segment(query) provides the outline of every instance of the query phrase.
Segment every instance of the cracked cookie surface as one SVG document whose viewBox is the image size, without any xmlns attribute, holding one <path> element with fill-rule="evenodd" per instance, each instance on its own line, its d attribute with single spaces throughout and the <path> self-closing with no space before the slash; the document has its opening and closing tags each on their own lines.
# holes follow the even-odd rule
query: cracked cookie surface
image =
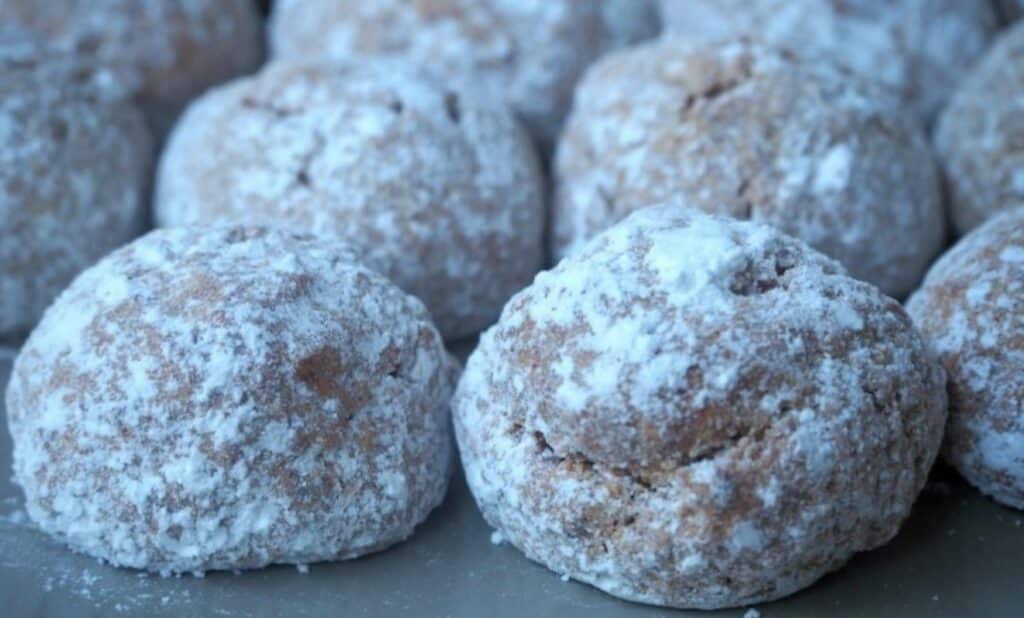
<svg viewBox="0 0 1024 618">
<path fill-rule="evenodd" d="M 302 563 L 356 557 L 403 541 L 444 497 L 451 461 L 448 405 L 458 371 L 421 303 L 360 264 L 343 244 L 259 228 L 178 229 L 156 231 L 112 254 L 81 275 L 47 312 L 15 361 L 6 401 L 14 449 L 14 477 L 26 494 L 26 511 L 41 529 L 82 552 L 118 565 L 165 573 L 261 567 L 273 563 Z"/>
<path fill-rule="evenodd" d="M 159 169 L 155 207 L 158 225 L 213 224 L 224 221 L 263 224 L 340 238 L 358 247 L 366 263 L 424 301 L 446 339 L 473 334 L 494 321 L 506 299 L 529 282 L 543 260 L 544 187 L 532 143 L 513 116 L 501 104 L 486 104 L 456 88 L 448 88 L 405 63 L 382 61 L 353 64 L 280 62 L 268 66 L 259 74 L 212 91 L 191 106 L 169 143 Z"/>
<path fill-rule="evenodd" d="M 555 158 L 552 252 L 562 257 L 637 208 L 682 196 L 685 202 L 711 212 L 772 224 L 843 263 L 853 276 L 879 286 L 888 294 L 901 297 L 913 290 L 944 241 L 945 227 L 940 182 L 927 139 L 914 119 L 900 111 L 885 93 L 844 70 L 825 64 L 813 66 L 791 55 L 753 43 L 691 44 L 679 39 L 668 38 L 604 58 L 582 80 Z"/>
<path fill-rule="evenodd" d="M 854 553 L 874 548 L 890 540 L 908 514 L 938 450 L 945 416 L 944 374 L 897 302 L 846 275 L 835 262 L 766 226 L 711 216 L 675 204 L 640 210 L 593 240 L 512 299 L 469 360 L 453 404 L 456 434 L 469 485 L 487 521 L 526 555 L 553 570 L 629 600 L 686 608 L 714 608 L 763 602 L 793 593 L 845 563 Z"/>
</svg>

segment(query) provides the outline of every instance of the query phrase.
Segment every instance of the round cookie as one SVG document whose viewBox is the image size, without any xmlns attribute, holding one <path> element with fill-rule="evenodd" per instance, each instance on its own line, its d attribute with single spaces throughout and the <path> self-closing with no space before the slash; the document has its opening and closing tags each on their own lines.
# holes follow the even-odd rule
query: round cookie
<svg viewBox="0 0 1024 618">
<path fill-rule="evenodd" d="M 76 274 L 119 245 L 141 233 L 146 217 L 146 197 L 152 158 L 152 141 L 140 112 L 125 100 L 106 74 L 78 60 L 45 51 L 23 37 L 0 35 L 0 339 L 25 336 L 45 309 Z"/>
<path fill-rule="evenodd" d="M 927 123 L 931 124 L 959 82 L 984 53 L 998 29 L 998 18 L 989 1 L 982 0 L 756 0 L 661 0 L 665 29 L 693 41 L 723 37 L 753 36 L 806 55 L 811 62 L 834 61 L 890 87 Z"/>
<path fill-rule="evenodd" d="M 667 38 L 608 56 L 590 69 L 578 87 L 574 108 L 561 139 L 555 161 L 556 196 L 553 211 L 552 253 L 562 257 L 637 208 L 682 196 L 687 203 L 715 213 L 770 223 L 843 263 L 853 276 L 879 286 L 885 293 L 900 297 L 912 291 L 944 242 L 945 224 L 940 181 L 927 139 L 913 118 L 901 112 L 884 92 L 829 64 L 811 65 L 788 54 L 750 43 L 692 44 L 673 38 Z"/>
<path fill-rule="evenodd" d="M 164 136 L 186 103 L 212 85 L 258 68 L 263 56 L 263 27 L 257 8 L 251 0 L 45 0 L 0 0 L 0 26 L 23 29 L 53 47 L 75 55 L 91 55 L 102 65 L 115 70 L 121 79 L 133 89 L 155 135 Z"/>
<path fill-rule="evenodd" d="M 1001 503 L 1024 510 L 1024 392 L 1024 301 L 1024 210 L 1016 209 L 996 216 L 964 238 L 934 265 L 922 287 L 908 302 L 908 311 L 945 366 L 949 378 L 950 414 L 943 455 L 975 486 Z"/>
<path fill-rule="evenodd" d="M 484 103 L 455 88 L 450 89 L 403 63 L 382 61 L 369 63 L 273 63 L 259 74 L 212 91 L 192 105 L 169 142 L 160 166 L 155 208 L 158 225 L 206 224 L 233 221 L 281 226 L 300 231 L 340 237 L 359 246 L 367 263 L 424 301 L 445 337 L 452 339 L 478 332 L 496 319 L 505 300 L 528 283 L 543 261 L 544 198 L 542 177 L 530 139 L 503 105 Z"/>
<path fill-rule="evenodd" d="M 955 93 L 940 118 L 935 131 L 935 146 L 944 169 L 951 200 L 951 217 L 958 233 L 965 234 L 1002 209 L 1024 203 L 1024 154 L 1019 147 L 1024 135 L 1024 118 L 1020 111 L 1024 101 L 1024 24 L 1017 24 L 1006 31 Z"/>
<path fill-rule="evenodd" d="M 571 0 L 391 0 L 281 0 L 275 3 L 270 29 L 271 50 L 276 57 L 307 58 L 323 54 L 346 62 L 355 56 L 401 56 L 434 71 L 441 78 L 479 89 L 483 95 L 507 103 L 527 124 L 536 138 L 545 144 L 552 143 L 571 104 L 573 87 L 587 65 L 600 55 L 606 45 L 600 2 Z"/>
<path fill-rule="evenodd" d="M 627 600 L 684 608 L 717 608 L 769 601 L 797 591 L 844 564 L 855 553 L 880 546 L 893 537 L 908 514 L 938 450 L 946 409 L 943 374 L 899 304 L 871 286 L 845 276 L 838 264 L 768 226 L 715 217 L 674 205 L 641 210 L 600 236 L 513 298 L 470 358 L 453 402 L 456 433 L 469 486 L 486 520 L 529 557 L 555 571 Z"/>
<path fill-rule="evenodd" d="M 112 254 L 80 276 L 48 311 L 16 360 L 7 396 L 8 421 L 14 445 L 14 476 L 26 495 L 26 511 L 41 529 L 82 552 L 117 565 L 165 573 L 260 567 L 272 563 L 300 563 L 356 557 L 405 540 L 444 496 L 452 456 L 447 409 L 457 372 L 422 304 L 356 262 L 343 245 L 259 228 L 182 229 L 156 231 Z"/>
</svg>

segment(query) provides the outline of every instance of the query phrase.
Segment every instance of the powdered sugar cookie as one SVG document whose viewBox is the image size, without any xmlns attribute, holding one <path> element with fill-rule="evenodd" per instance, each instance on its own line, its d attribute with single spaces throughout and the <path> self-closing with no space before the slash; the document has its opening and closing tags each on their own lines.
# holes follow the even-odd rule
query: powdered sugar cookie
<svg viewBox="0 0 1024 618">
<path fill-rule="evenodd" d="M 77 60 L 42 50 L 30 40 L 0 35 L 0 338 L 23 336 L 30 330 L 45 309 L 76 274 L 113 249 L 141 233 L 146 213 L 145 200 L 152 160 L 152 142 L 140 112 L 125 101 L 108 76 Z"/>
<path fill-rule="evenodd" d="M 990 3 L 983 0 L 769 0 L 661 0 L 666 30 L 691 40 L 752 36 L 804 55 L 812 62 L 837 62 L 872 80 L 885 84 L 900 96 L 925 123 L 931 123 L 959 82 L 984 53 L 998 29 L 998 19 Z"/>
<path fill-rule="evenodd" d="M 946 410 L 943 373 L 898 303 L 871 286 L 845 276 L 838 264 L 767 226 L 710 216 L 677 205 L 641 210 L 587 244 L 510 301 L 497 325 L 487 332 L 469 360 L 453 404 L 456 433 L 469 485 L 485 518 L 502 537 L 550 569 L 631 601 L 687 608 L 738 606 L 779 598 L 807 586 L 860 551 L 879 547 L 895 535 L 923 484 L 939 446 Z"/>
<path fill-rule="evenodd" d="M 950 411 L 944 455 L 973 485 L 1002 503 L 1024 510 L 1024 411 L 1021 407 L 1024 395 L 1024 287 L 1024 210 L 1017 209 L 997 216 L 967 236 L 934 265 L 922 287 L 909 301 L 908 309 L 921 331 L 940 357 L 949 375 Z"/>
<path fill-rule="evenodd" d="M 16 360 L 7 396 L 7 413 L 14 446 L 14 476 L 25 492 L 27 512 L 40 528 L 82 552 L 118 565 L 165 573 L 258 567 L 273 563 L 304 563 L 353 557 L 381 549 L 408 537 L 445 494 L 451 451 L 447 412 L 456 370 L 422 304 L 356 262 L 343 245 L 258 228 L 182 229 L 156 231 L 117 251 L 81 275 L 46 313 Z"/>
<path fill-rule="evenodd" d="M 1018 24 L 1007 31 L 959 88 L 941 116 L 936 129 L 935 144 L 944 168 L 950 192 L 952 218 L 958 232 L 964 234 L 978 226 L 995 213 L 1024 203 L 1024 154 L 1018 145 L 1024 133 L 1024 122 L 1019 111 L 1024 101 L 1024 24 Z"/>
<path fill-rule="evenodd" d="M 190 107 L 169 143 L 159 169 L 155 216 L 160 225 L 210 224 L 220 222 L 252 222 L 342 238 L 358 246 L 368 264 L 425 302 L 446 339 L 469 335 L 494 321 L 507 298 L 527 284 L 543 260 L 543 183 L 531 143 L 512 115 L 500 104 L 487 103 L 429 77 L 405 63 L 274 63 L 258 75 L 210 92 Z"/>
<path fill-rule="evenodd" d="M 257 68 L 263 56 L 262 22 L 252 0 L 45 0 L 0 0 L 0 25 L 22 29 L 32 33 L 46 44 L 71 54 L 93 56 L 100 65 L 113 69 L 122 81 L 131 86 L 156 135 L 162 138 L 188 101 L 212 85 Z"/>
<path fill-rule="evenodd" d="M 710 212 L 770 223 L 843 263 L 853 276 L 874 284 L 890 295 L 901 296 L 913 291 L 933 257 L 941 250 L 946 231 L 939 178 L 927 139 L 915 120 L 897 109 L 890 98 L 856 76 L 827 64 L 811 65 L 785 53 L 751 43 L 699 44 L 667 38 L 609 56 L 590 69 L 578 88 L 574 109 L 561 138 L 555 161 L 556 194 L 553 215 L 553 253 L 562 257 L 639 207 L 681 196 L 686 202 Z"/>
</svg>

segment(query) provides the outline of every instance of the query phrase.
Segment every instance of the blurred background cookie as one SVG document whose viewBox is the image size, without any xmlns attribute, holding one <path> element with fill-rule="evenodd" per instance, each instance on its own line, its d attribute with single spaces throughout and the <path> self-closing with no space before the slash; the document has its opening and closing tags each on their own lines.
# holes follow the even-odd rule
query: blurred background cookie
<svg viewBox="0 0 1024 618">
<path fill-rule="evenodd" d="M 710 212 L 768 223 L 842 262 L 853 276 L 874 284 L 890 295 L 901 296 L 912 291 L 945 240 L 945 226 L 940 181 L 927 138 L 913 117 L 902 112 L 886 93 L 856 75 L 824 61 L 812 64 L 790 54 L 752 43 L 694 43 L 668 36 L 658 41 L 608 56 L 590 69 L 578 88 L 574 108 L 558 146 L 554 168 L 553 253 L 562 257 L 639 207 L 676 198 Z"/>
<path fill-rule="evenodd" d="M 959 81 L 985 51 L 998 26 L 998 20 L 990 1 L 984 0 L 661 0 L 665 30 L 683 38 L 695 40 L 749 36 L 805 56 L 812 62 L 835 62 L 888 86 L 927 124 L 931 123 Z"/>
<path fill-rule="evenodd" d="M 941 117 L 936 128 L 935 145 L 944 169 L 951 202 L 950 207 L 952 221 L 960 234 L 965 234 L 999 211 L 1024 204 L 1024 75 L 1024 24 L 1019 24 L 1006 31 L 969 76 L 960 85 Z"/>
<path fill-rule="evenodd" d="M 255 4 L 249 0 L 30 0 L 0 0 L 0 27 L 21 29 L 31 33 L 48 46 L 69 53 L 92 57 L 99 65 L 113 70 L 134 91 L 157 139 L 165 135 L 184 106 L 207 88 L 235 76 L 255 70 L 263 59 L 263 25 Z"/>
<path fill-rule="evenodd" d="M 152 157 L 152 141 L 140 111 L 122 98 L 123 94 L 104 72 L 87 62 L 40 48 L 30 39 L 14 36 L 0 36 L 0 339 L 26 335 L 44 311 L 76 274 L 110 251 L 142 232 L 147 213 L 146 201 Z"/>
<path fill-rule="evenodd" d="M 192 105 L 170 140 L 160 165 L 155 207 L 157 223 L 164 226 L 232 222 L 257 223 L 344 239 L 359 248 L 366 263 L 424 301 L 447 339 L 473 334 L 494 321 L 507 298 L 527 284 L 543 263 L 544 187 L 534 150 L 525 131 L 502 103 L 484 100 L 432 78 L 402 61 L 273 63 L 259 74 L 212 91 Z"/>
</svg>

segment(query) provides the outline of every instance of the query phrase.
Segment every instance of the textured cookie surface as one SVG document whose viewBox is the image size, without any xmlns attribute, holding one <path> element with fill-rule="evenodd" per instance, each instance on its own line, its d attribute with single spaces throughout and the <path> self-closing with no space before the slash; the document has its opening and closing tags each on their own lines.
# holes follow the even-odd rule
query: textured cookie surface
<svg viewBox="0 0 1024 618">
<path fill-rule="evenodd" d="M 155 134 L 162 137 L 187 102 L 210 86 L 258 67 L 263 55 L 262 23 L 254 3 L 248 0 L 0 0 L 0 25 L 30 32 L 49 45 L 68 53 L 93 56 L 101 65 L 113 69 L 124 82 L 133 88 Z"/>
<path fill-rule="evenodd" d="M 1005 32 L 971 74 L 959 87 L 937 123 L 935 142 L 950 189 L 952 218 L 958 232 L 965 234 L 999 211 L 1024 204 L 1024 152 L 1020 147 L 1024 134 L 1024 119 L 1020 111 L 1024 101 L 1024 24 L 1018 24 Z"/>
<path fill-rule="evenodd" d="M 144 199 L 152 160 L 151 140 L 139 110 L 121 100 L 122 94 L 102 71 L 68 57 L 43 51 L 27 38 L 0 36 L 0 338 L 26 335 L 46 307 L 79 272 L 110 251 L 140 234 L 145 217 Z"/>
<path fill-rule="evenodd" d="M 885 84 L 902 98 L 925 123 L 931 123 L 960 81 L 984 53 L 998 28 L 998 18 L 990 2 L 982 0 L 723 0 L 661 0 L 666 30 L 692 40 L 742 36 L 752 36 L 804 55 L 813 62 L 837 62 L 875 81 Z"/>
<path fill-rule="evenodd" d="M 935 264 L 922 287 L 908 302 L 908 311 L 946 368 L 949 377 L 950 417 L 947 429 L 944 455 L 975 487 L 1005 504 L 1024 510 L 1024 341 L 1020 335 L 1024 330 L 1024 211 L 1018 209 L 997 216 L 967 236 Z"/>
<path fill-rule="evenodd" d="M 421 303 L 360 265 L 343 246 L 258 228 L 226 228 L 210 231 L 182 229 L 156 231 L 117 251 L 80 276 L 47 313 L 16 360 L 7 396 L 8 421 L 14 444 L 14 475 L 26 494 L 26 510 L 39 527 L 80 551 L 118 565 L 163 572 L 253 568 L 273 563 L 301 563 L 358 556 L 402 541 L 442 498 L 446 488 L 451 451 L 447 411 L 456 371 Z"/>
<path fill-rule="evenodd" d="M 504 106 L 488 104 L 445 86 L 406 64 L 385 61 L 359 64 L 276 63 L 257 75 L 210 92 L 189 109 L 169 143 L 159 170 L 155 217 L 160 225 L 207 224 L 226 221 L 266 224 L 342 238 L 358 245 L 367 263 L 425 302 L 443 334 L 449 339 L 474 333 L 494 321 L 507 298 L 527 284 L 542 262 L 543 188 L 539 167 L 528 137 Z"/>
<path fill-rule="evenodd" d="M 844 275 L 839 265 L 770 227 L 710 216 L 675 205 L 642 210 L 604 233 L 514 298 L 469 360 L 453 404 L 456 432 L 468 483 L 487 521 L 526 555 L 556 571 L 626 599 L 675 607 L 714 608 L 766 601 L 792 593 L 842 565 L 852 554 L 886 543 L 905 519 L 938 450 L 946 409 L 943 374 L 897 302 Z"/>
<path fill-rule="evenodd" d="M 682 196 L 685 201 L 710 212 L 770 223 L 843 263 L 853 276 L 873 283 L 890 295 L 902 296 L 913 290 L 943 243 L 945 227 L 939 179 L 927 139 L 914 119 L 895 108 L 893 99 L 848 72 L 826 65 L 815 66 L 788 55 L 751 43 L 691 44 L 681 39 L 668 38 L 607 57 L 592 68 L 580 84 L 571 116 L 559 144 L 555 165 L 556 193 L 553 216 L 553 254 L 562 257 L 637 208 Z"/>
<path fill-rule="evenodd" d="M 526 121 L 534 135 L 547 144 L 553 141 L 571 102 L 573 86 L 585 67 L 605 49 L 608 36 L 603 28 L 601 3 L 575 0 L 399 0 L 283 0 L 275 4 L 271 27 L 271 48 L 275 56 L 307 58 L 322 54 L 346 61 L 355 56 L 400 56 L 436 71 L 439 77 L 479 89 L 485 95 L 506 103 Z"/>
</svg>

